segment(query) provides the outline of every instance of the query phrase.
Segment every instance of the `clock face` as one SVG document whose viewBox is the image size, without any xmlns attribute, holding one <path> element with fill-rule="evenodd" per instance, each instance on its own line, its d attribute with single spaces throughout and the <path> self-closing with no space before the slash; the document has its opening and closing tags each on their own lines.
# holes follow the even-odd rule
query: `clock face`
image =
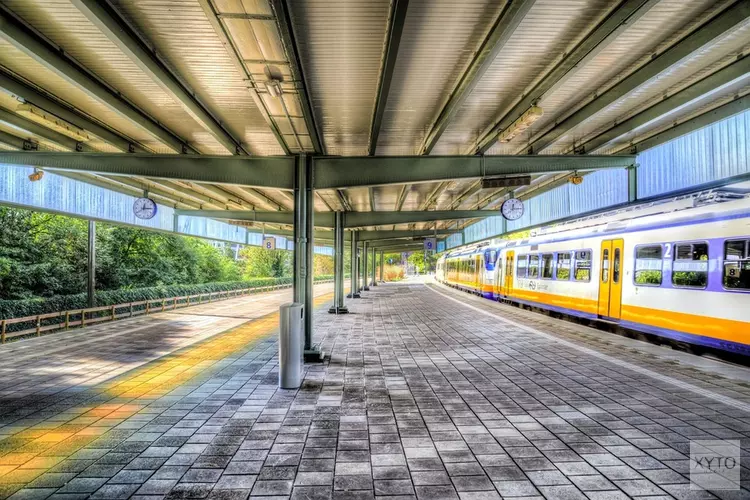
<svg viewBox="0 0 750 500">
<path fill-rule="evenodd" d="M 157 205 L 152 199 L 148 198 L 139 198 L 134 201 L 133 210 L 135 216 L 141 219 L 152 219 L 156 215 L 157 211 Z"/>
<path fill-rule="evenodd" d="M 502 204 L 501 208 L 501 212 L 504 217 L 508 220 L 515 220 L 519 219 L 523 216 L 524 212 L 524 206 L 522 201 L 518 199 L 512 198 L 507 200 Z"/>
</svg>

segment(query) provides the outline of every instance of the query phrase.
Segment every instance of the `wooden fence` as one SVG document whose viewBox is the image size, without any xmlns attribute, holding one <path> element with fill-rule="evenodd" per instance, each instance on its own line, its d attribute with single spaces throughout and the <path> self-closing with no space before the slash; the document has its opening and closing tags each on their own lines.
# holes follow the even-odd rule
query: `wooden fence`
<svg viewBox="0 0 750 500">
<path fill-rule="evenodd" d="M 9 339 L 17 337 L 33 335 L 40 336 L 44 332 L 55 330 L 66 330 L 72 327 L 82 327 L 93 324 L 141 315 L 178 309 L 251 294 L 278 290 L 291 287 L 293 283 L 289 283 L 206 293 L 176 297 L 154 299 L 104 306 L 48 313 L 24 317 L 0 320 L 0 343 L 4 344 Z M 8 326 L 20 323 L 29 323 L 35 326 L 20 331 L 7 332 Z M 324 280 L 316 283 L 329 283 L 334 280 Z M 50 322 L 46 320 L 58 320 Z"/>
</svg>

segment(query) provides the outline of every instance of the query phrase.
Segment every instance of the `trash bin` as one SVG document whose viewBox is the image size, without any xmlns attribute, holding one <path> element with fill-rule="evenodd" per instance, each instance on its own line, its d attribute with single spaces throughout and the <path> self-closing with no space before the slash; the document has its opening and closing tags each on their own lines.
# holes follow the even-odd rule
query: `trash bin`
<svg viewBox="0 0 750 500">
<path fill-rule="evenodd" d="M 304 323 L 304 303 L 290 303 L 280 306 L 279 356 L 279 387 L 283 389 L 295 389 L 300 387 L 302 379 L 304 348 L 304 337 L 303 333 Z"/>
</svg>

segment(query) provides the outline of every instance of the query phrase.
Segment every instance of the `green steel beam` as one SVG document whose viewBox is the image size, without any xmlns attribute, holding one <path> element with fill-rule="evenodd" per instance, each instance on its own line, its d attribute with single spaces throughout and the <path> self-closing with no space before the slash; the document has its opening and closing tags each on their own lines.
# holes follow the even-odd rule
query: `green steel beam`
<svg viewBox="0 0 750 500">
<path fill-rule="evenodd" d="M 424 250 L 424 244 L 418 245 L 397 246 L 379 247 L 375 247 L 377 251 L 381 251 L 385 253 L 398 253 L 419 251 Z"/>
<path fill-rule="evenodd" d="M 412 231 L 408 230 L 383 230 L 379 231 L 359 231 L 359 241 L 371 241 L 398 238 L 412 238 L 431 237 L 437 234 L 432 230 L 416 230 Z M 439 236 L 451 234 L 456 231 L 438 230 L 437 235 Z"/>
<path fill-rule="evenodd" d="M 33 104 L 94 135 L 123 152 L 140 152 L 144 153 L 148 151 L 133 141 L 115 132 L 91 118 L 81 114 L 72 108 L 53 99 L 27 84 L 5 73 L 0 70 L 0 88 L 27 103 Z"/>
<path fill-rule="evenodd" d="M 525 93 L 519 101 L 488 129 L 480 135 L 480 139 L 466 153 L 471 154 L 483 154 L 491 148 L 500 132 L 507 128 L 536 102 L 541 100 L 545 95 L 550 93 L 575 73 L 577 68 L 583 67 L 585 63 L 605 48 L 626 28 L 651 8 L 659 0 L 623 0 L 582 40 L 553 68 L 536 84 L 530 92 Z"/>
<path fill-rule="evenodd" d="M 536 0 L 515 0 L 507 2 L 466 70 L 426 136 L 419 150 L 419 154 L 428 155 L 437 143 L 453 118 L 491 65 L 502 48 L 515 31 Z"/>
<path fill-rule="evenodd" d="M 32 150 L 37 148 L 38 144 L 34 142 L 16 136 L 7 132 L 0 130 L 0 142 L 6 146 L 20 150 Z"/>
<path fill-rule="evenodd" d="M 107 86 L 67 56 L 62 48 L 51 44 L 40 36 L 30 27 L 0 4 L 0 37 L 75 86 L 144 130 L 176 152 L 196 152 L 187 143 L 136 106 L 121 97 L 118 92 Z"/>
<path fill-rule="evenodd" d="M 391 246 L 423 244 L 423 240 L 409 240 L 397 238 L 392 239 L 376 240 L 372 240 L 368 241 L 368 246 L 372 248 L 377 248 Z"/>
<path fill-rule="evenodd" d="M 109 2 L 98 0 L 71 0 L 75 7 L 146 74 L 163 88 L 203 127 L 231 154 L 248 154 L 239 142 L 229 133 L 215 116 L 199 101 L 194 92 L 184 86 L 179 78 L 157 57 L 155 49 L 146 44 Z"/>
<path fill-rule="evenodd" d="M 54 169 L 104 174 L 137 176 L 179 180 L 218 184 L 235 184 L 248 186 L 287 189 L 293 189 L 294 157 L 252 157 L 193 155 L 132 154 L 122 153 L 67 153 L 45 152 L 0 152 L 0 163 L 35 166 Z"/>
<path fill-rule="evenodd" d="M 384 211 L 380 212 L 349 212 L 345 214 L 345 227 L 362 227 L 386 225 L 438 221 L 436 220 L 448 220 L 482 218 L 497 215 L 496 212 L 473 210 L 466 210 L 460 211 L 410 211 L 388 212 Z"/>
<path fill-rule="evenodd" d="M 414 238 L 432 237 L 435 233 L 434 231 L 392 231 L 385 230 L 381 231 L 358 231 L 358 237 L 359 241 L 364 241 L 377 242 L 390 239 L 397 240 L 404 240 Z M 322 230 L 315 230 L 315 240 L 333 240 L 334 235 L 332 231 Z M 290 230 L 272 229 L 266 229 L 265 233 L 281 236 L 292 237 L 294 232 Z M 438 230 L 436 235 L 441 236 L 452 234 L 456 231 Z M 248 231 L 256 233 L 263 233 L 262 229 L 246 227 Z M 351 231 L 346 231 L 344 234 L 345 241 L 351 241 Z"/>
<path fill-rule="evenodd" d="M 658 118 L 667 114 L 696 99 L 704 97 L 719 88 L 740 79 L 747 77 L 750 72 L 750 55 L 746 55 L 740 59 L 691 85 L 665 98 L 656 104 L 625 120 L 587 141 L 580 146 L 582 152 L 593 151 L 606 144 Z"/>
<path fill-rule="evenodd" d="M 557 140 L 574 127 L 636 89 L 683 59 L 700 50 L 709 43 L 744 22 L 750 15 L 750 3 L 746 0 L 740 0 L 694 30 L 689 34 L 673 45 L 657 55 L 648 62 L 588 103 L 578 109 L 532 142 L 529 149 L 533 153 L 538 153 Z"/>
<path fill-rule="evenodd" d="M 92 149 L 84 144 L 63 134 L 44 127 L 36 122 L 15 113 L 0 108 L 0 120 L 14 128 L 22 130 L 63 147 L 71 151 L 92 151 Z"/>
<path fill-rule="evenodd" d="M 684 135 L 730 117 L 743 112 L 750 108 L 750 95 L 745 95 L 695 117 L 689 119 L 685 121 L 677 123 L 671 127 L 665 130 L 633 144 L 624 146 L 622 150 L 627 150 L 635 152 L 641 152 L 670 141 Z"/>
<path fill-rule="evenodd" d="M 595 170 L 607 168 L 625 168 L 635 163 L 635 155 L 576 155 L 554 156 L 474 156 L 348 157 L 318 157 L 314 159 L 316 175 L 316 189 L 329 189 L 390 184 L 403 184 L 518 174 L 538 174 Z M 7 152 L 0 154 L 0 162 L 5 163 L 102 174 L 139 176 L 218 184 L 233 184 L 264 188 L 293 189 L 294 156 L 256 157 L 105 153 Z"/>
<path fill-rule="evenodd" d="M 369 140 L 368 155 L 373 156 L 376 150 L 380 130 L 395 66 L 409 2 L 408 0 L 394 0 L 392 4 L 382 66 L 378 87 L 376 102 L 374 107 Z"/>
<path fill-rule="evenodd" d="M 525 156 L 506 155 L 502 156 L 404 156 L 382 157 L 320 157 L 315 159 L 316 170 L 315 189 L 334 189 L 394 184 L 405 184 L 495 176 L 529 174 L 543 174 L 574 170 L 579 171 L 595 170 L 609 168 L 624 168 L 635 163 L 634 155 L 610 155 L 561 155 Z"/>
<path fill-rule="evenodd" d="M 351 212 L 345 213 L 345 227 L 362 227 L 442 220 L 449 220 L 481 218 L 498 215 L 493 211 L 415 211 L 393 212 Z M 176 210 L 176 214 L 186 216 L 194 216 L 212 218 L 280 224 L 293 224 L 293 212 L 285 211 L 222 210 Z M 333 212 L 316 212 L 314 219 L 317 227 L 333 227 Z"/>
<path fill-rule="evenodd" d="M 260 234 L 264 234 L 278 236 L 282 236 L 288 238 L 293 238 L 293 230 L 275 229 L 268 228 L 265 230 L 254 227 L 244 227 L 248 232 Z M 334 235 L 333 231 L 321 230 L 316 230 L 314 233 L 314 237 L 315 241 L 334 241 Z M 345 241 L 351 241 L 351 233 L 345 233 Z"/>
</svg>

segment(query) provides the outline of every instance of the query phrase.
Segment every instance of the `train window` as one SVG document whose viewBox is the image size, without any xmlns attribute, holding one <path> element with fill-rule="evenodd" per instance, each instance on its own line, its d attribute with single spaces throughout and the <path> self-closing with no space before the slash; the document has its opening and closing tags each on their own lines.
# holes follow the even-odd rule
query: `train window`
<svg viewBox="0 0 750 500">
<path fill-rule="evenodd" d="M 552 279 L 554 266 L 553 254 L 543 254 L 542 257 L 542 279 Z"/>
<path fill-rule="evenodd" d="M 560 253 L 557 255 L 556 278 L 558 280 L 570 280 L 570 275 L 571 253 Z"/>
<path fill-rule="evenodd" d="M 523 255 L 518 257 L 517 272 L 517 277 L 521 278 L 525 278 L 527 275 L 527 255 Z"/>
<path fill-rule="evenodd" d="M 646 285 L 659 286 L 662 282 L 662 245 L 652 245 L 640 247 L 636 249 L 635 279 L 635 283 L 639 285 Z"/>
<path fill-rule="evenodd" d="M 725 242 L 724 271 L 723 284 L 727 289 L 744 290 L 750 290 L 750 253 L 748 248 L 750 244 L 750 240 L 734 240 Z"/>
<path fill-rule="evenodd" d="M 609 269 L 610 265 L 609 254 L 609 249 L 604 249 L 602 255 L 601 278 L 601 282 L 606 284 L 609 280 Z"/>
<path fill-rule="evenodd" d="M 619 283 L 620 279 L 621 257 L 621 252 L 620 248 L 615 248 L 614 252 L 613 265 L 613 283 Z"/>
<path fill-rule="evenodd" d="M 591 250 L 586 250 L 584 251 L 577 251 L 575 254 L 575 260 L 574 277 L 575 281 L 590 281 L 591 275 Z"/>
<path fill-rule="evenodd" d="M 536 279 L 539 277 L 539 255 L 529 255 L 528 276 L 529 278 Z"/>
<path fill-rule="evenodd" d="M 747 247 L 748 245 L 748 240 L 736 240 L 732 241 L 727 241 L 725 244 L 725 261 L 738 261 L 746 259 L 748 255 Z"/>
<path fill-rule="evenodd" d="M 674 251 L 674 260 L 672 270 L 672 281 L 673 285 L 680 287 L 706 288 L 708 279 L 708 243 L 688 243 L 686 244 L 676 244 Z"/>
</svg>

